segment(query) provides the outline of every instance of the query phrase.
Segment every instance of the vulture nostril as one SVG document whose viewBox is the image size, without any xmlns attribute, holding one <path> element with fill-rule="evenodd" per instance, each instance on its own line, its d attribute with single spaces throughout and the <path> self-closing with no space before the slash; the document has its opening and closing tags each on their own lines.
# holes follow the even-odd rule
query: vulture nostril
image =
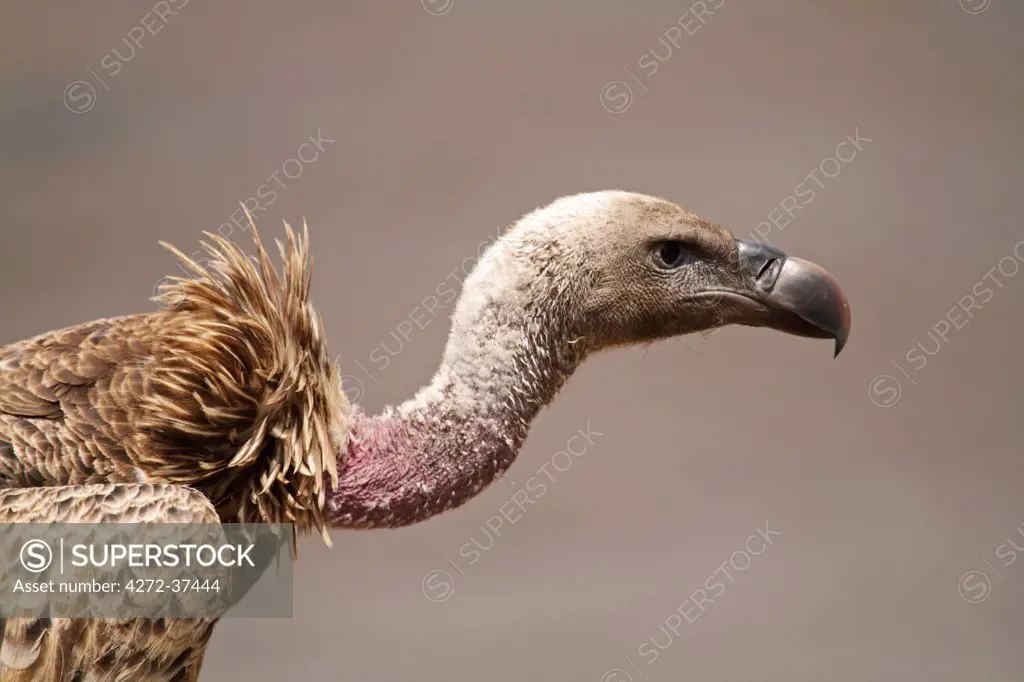
<svg viewBox="0 0 1024 682">
<path fill-rule="evenodd" d="M 760 280 L 761 278 L 778 259 L 773 258 L 769 258 L 764 264 L 759 271 L 755 279 Z"/>
<path fill-rule="evenodd" d="M 770 293 L 774 287 L 777 280 L 782 270 L 783 264 L 785 259 L 781 258 L 769 258 L 760 268 L 754 280 L 756 288 L 765 293 Z"/>
</svg>

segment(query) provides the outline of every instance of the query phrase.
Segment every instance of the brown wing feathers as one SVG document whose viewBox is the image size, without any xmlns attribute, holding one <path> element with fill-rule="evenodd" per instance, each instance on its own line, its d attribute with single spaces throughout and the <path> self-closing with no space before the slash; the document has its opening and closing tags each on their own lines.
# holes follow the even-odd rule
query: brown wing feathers
<svg viewBox="0 0 1024 682">
<path fill-rule="evenodd" d="M 0 619 L 0 682 L 144 680 L 153 681 L 187 680 L 197 672 L 215 623 L 215 619 L 92 619 L 44 618 Z M 97 484 L 90 485 L 0 490 L 0 523 L 119 522 L 218 523 L 218 516 L 207 498 L 197 491 L 181 486 L 165 484 Z"/>
</svg>

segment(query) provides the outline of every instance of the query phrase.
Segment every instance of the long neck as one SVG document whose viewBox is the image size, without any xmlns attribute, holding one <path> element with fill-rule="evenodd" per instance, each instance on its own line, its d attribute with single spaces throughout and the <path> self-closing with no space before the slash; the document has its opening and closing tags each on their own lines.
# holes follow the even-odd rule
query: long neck
<svg viewBox="0 0 1024 682">
<path fill-rule="evenodd" d="M 375 417 L 356 414 L 351 428 L 349 445 L 340 470 L 340 483 L 329 495 L 326 514 L 332 527 L 351 528 L 397 527 L 412 524 L 465 503 L 508 469 L 525 440 L 530 424 L 542 407 L 549 403 L 588 352 L 572 335 L 564 305 L 572 305 L 572 296 L 561 296 L 559 305 L 550 303 L 554 290 L 528 292 L 532 285 L 542 281 L 528 272 L 494 272 L 501 253 L 491 255 L 466 282 L 466 288 L 453 317 L 453 327 L 440 368 L 431 382 L 412 399 Z M 508 296 L 508 291 L 520 291 L 523 295 Z"/>
</svg>

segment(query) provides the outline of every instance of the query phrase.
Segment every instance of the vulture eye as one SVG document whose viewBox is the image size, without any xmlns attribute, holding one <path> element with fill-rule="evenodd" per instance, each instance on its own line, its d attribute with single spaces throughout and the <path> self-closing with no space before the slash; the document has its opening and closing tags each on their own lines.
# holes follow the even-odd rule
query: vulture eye
<svg viewBox="0 0 1024 682">
<path fill-rule="evenodd" d="M 664 241 L 654 244 L 653 257 L 657 266 L 663 269 L 675 269 L 692 262 L 696 259 L 695 255 L 682 241 Z"/>
</svg>

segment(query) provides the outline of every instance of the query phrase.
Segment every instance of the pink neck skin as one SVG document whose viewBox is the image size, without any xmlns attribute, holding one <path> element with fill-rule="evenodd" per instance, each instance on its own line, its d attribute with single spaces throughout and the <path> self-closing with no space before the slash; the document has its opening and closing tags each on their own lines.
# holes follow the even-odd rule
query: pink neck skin
<svg viewBox="0 0 1024 682">
<path fill-rule="evenodd" d="M 331 527 L 350 528 L 394 528 L 412 524 L 461 505 L 506 471 L 515 458 L 527 433 L 502 433 L 495 421 L 450 415 L 428 419 L 417 413 L 406 418 L 381 416 L 371 417 L 358 413 L 352 425 L 348 450 L 338 487 L 328 494 L 327 517 Z"/>
<path fill-rule="evenodd" d="M 339 485 L 328 493 L 325 512 L 330 526 L 338 528 L 396 528 L 422 521 L 466 502 L 510 468 L 527 435 L 530 423 L 543 406 L 547 405 L 582 360 L 582 349 L 561 353 L 536 351 L 537 346 L 524 344 L 528 350 L 510 354 L 506 366 L 488 367 L 486 383 L 478 380 L 476 366 L 440 373 L 427 391 L 428 398 L 421 398 L 377 416 L 369 417 L 357 409 L 353 415 L 347 453 L 339 464 Z"/>
</svg>

